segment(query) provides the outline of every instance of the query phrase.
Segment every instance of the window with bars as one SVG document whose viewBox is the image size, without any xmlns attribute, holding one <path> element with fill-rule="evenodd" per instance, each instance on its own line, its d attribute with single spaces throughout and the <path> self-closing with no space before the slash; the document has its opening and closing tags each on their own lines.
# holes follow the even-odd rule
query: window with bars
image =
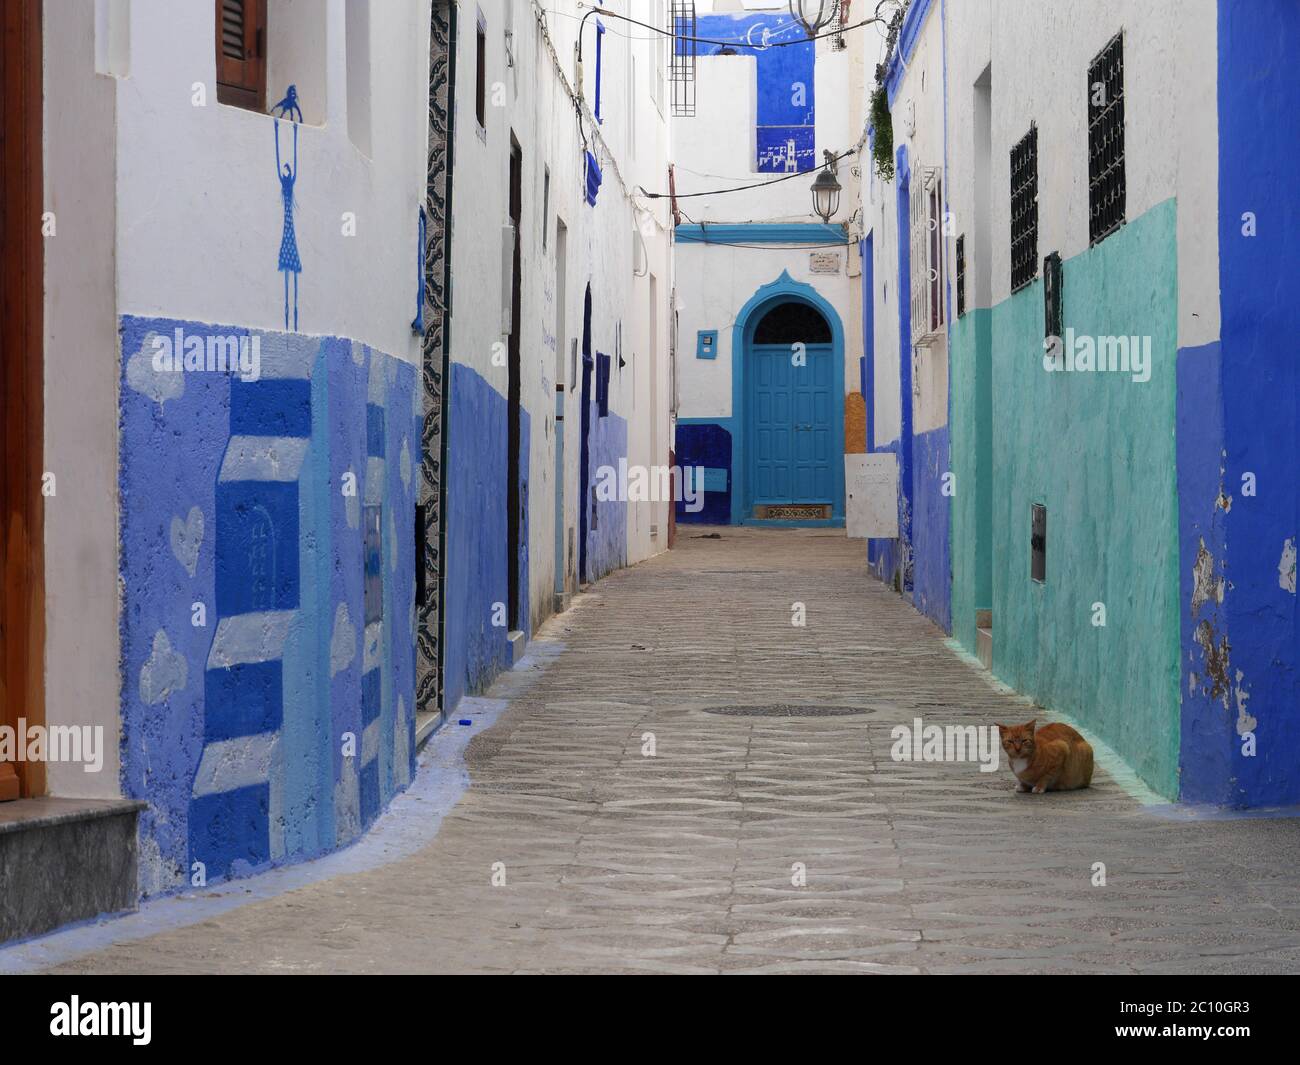
<svg viewBox="0 0 1300 1065">
<path fill-rule="evenodd" d="M 914 171 L 921 179 L 912 185 L 909 200 L 909 213 L 911 260 L 911 326 L 913 343 L 920 343 L 942 331 L 946 321 L 944 291 L 945 247 L 942 169 L 919 167 Z"/>
<path fill-rule="evenodd" d="M 1032 124 L 1029 132 L 1012 148 L 1010 160 L 1011 224 L 1011 291 L 1016 292 L 1032 282 L 1037 275 L 1038 247 L 1038 196 L 1037 129 Z"/>
<path fill-rule="evenodd" d="M 1090 243 L 1095 244 L 1124 224 L 1126 205 L 1125 135 L 1123 35 L 1121 30 L 1090 64 L 1088 75 L 1089 109 L 1089 215 Z"/>
<path fill-rule="evenodd" d="M 672 0 L 670 29 L 674 35 L 671 44 L 671 64 L 669 78 L 671 86 L 671 114 L 675 117 L 694 117 L 696 110 L 696 94 L 697 26 L 695 0 Z M 659 35 L 663 46 L 667 48 L 667 39 Z"/>
<path fill-rule="evenodd" d="M 965 234 L 957 236 L 955 251 L 956 261 L 956 288 L 957 314 L 959 318 L 966 314 L 966 272 L 965 249 Z"/>
<path fill-rule="evenodd" d="M 215 5 L 216 27 L 216 88 L 218 102 L 261 112 L 266 110 L 266 0 L 217 0 Z"/>
</svg>

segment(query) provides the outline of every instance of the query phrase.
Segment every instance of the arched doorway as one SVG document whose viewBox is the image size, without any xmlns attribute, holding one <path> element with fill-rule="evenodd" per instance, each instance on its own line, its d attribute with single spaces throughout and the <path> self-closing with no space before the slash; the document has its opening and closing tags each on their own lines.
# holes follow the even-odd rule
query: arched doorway
<svg viewBox="0 0 1300 1065">
<path fill-rule="evenodd" d="M 810 286 L 795 282 L 787 274 L 757 292 L 738 317 L 733 344 L 733 415 L 739 422 L 740 461 L 734 462 L 733 521 L 737 523 L 774 523 L 808 525 L 841 525 L 844 515 L 843 405 L 844 401 L 843 334 L 836 311 Z"/>
</svg>

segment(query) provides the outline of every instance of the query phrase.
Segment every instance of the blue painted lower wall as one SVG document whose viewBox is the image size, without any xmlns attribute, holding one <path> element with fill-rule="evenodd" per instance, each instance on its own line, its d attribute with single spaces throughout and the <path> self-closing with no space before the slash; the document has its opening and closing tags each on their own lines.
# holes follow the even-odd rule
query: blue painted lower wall
<svg viewBox="0 0 1300 1065">
<path fill-rule="evenodd" d="M 1226 611 L 1219 595 L 1227 588 L 1225 568 L 1228 511 L 1224 509 L 1222 462 L 1224 441 L 1221 343 L 1179 351 L 1177 367 L 1177 445 L 1180 557 L 1180 796 L 1188 801 L 1230 804 L 1234 798 L 1231 784 L 1238 750 L 1231 695 Z"/>
<path fill-rule="evenodd" d="M 698 511 L 689 511 L 684 497 L 674 504 L 678 523 L 720 525 L 730 524 L 732 508 L 731 486 L 732 482 L 733 440 L 729 423 L 681 419 L 677 423 L 675 452 L 677 464 L 681 470 L 700 468 L 705 469 L 703 505 Z"/>
<path fill-rule="evenodd" d="M 946 426 L 913 436 L 909 487 L 900 486 L 898 497 L 898 523 L 900 537 L 892 539 L 867 539 L 867 566 L 877 579 L 896 588 L 910 599 L 914 606 L 947 632 L 952 632 L 951 497 L 943 494 L 943 477 L 950 469 L 949 430 Z M 878 453 L 900 454 L 900 441 L 895 440 L 874 449 Z M 904 476 L 900 462 L 900 479 Z"/>
<path fill-rule="evenodd" d="M 508 400 L 473 369 L 460 364 L 451 365 L 450 402 L 447 425 L 448 496 L 447 507 L 444 663 L 446 707 L 452 711 L 464 695 L 482 692 L 511 662 L 505 613 L 508 596 L 506 505 L 507 491 L 506 451 Z M 526 411 L 522 411 L 520 439 L 521 501 L 527 501 L 530 420 Z M 521 533 L 521 617 L 529 618 L 526 521 Z"/>
<path fill-rule="evenodd" d="M 950 553 L 951 496 L 944 494 L 943 476 L 949 471 L 949 429 L 945 426 L 913 437 L 913 498 L 914 513 L 911 542 L 913 579 L 912 598 L 915 606 L 945 631 L 952 633 L 951 598 L 952 577 Z"/>
<path fill-rule="evenodd" d="M 411 778 L 414 762 L 414 511 L 420 428 L 414 366 L 348 339 L 272 333 L 186 321 L 125 316 L 119 322 L 123 359 L 120 414 L 122 753 L 122 791 L 150 803 L 140 821 L 141 891 L 149 895 L 245 874 L 269 865 L 316 855 L 354 839 Z M 229 336 L 260 347 L 260 378 L 248 381 L 196 363 L 187 370 L 160 369 L 153 360 L 163 337 L 205 343 Z"/>
<path fill-rule="evenodd" d="M 588 508 L 586 564 L 588 581 L 593 581 L 627 564 L 627 505 L 625 500 L 596 500 L 594 520 L 591 513 L 592 501 L 590 494 L 585 504 Z M 620 459 L 627 461 L 627 421 L 612 412 L 600 417 L 597 403 L 590 404 L 589 484 L 595 486 L 597 471 L 604 465 L 618 471 Z"/>
<path fill-rule="evenodd" d="M 1179 793 L 1184 800 L 1248 806 L 1300 804 L 1300 645 L 1294 566 L 1300 531 L 1300 497 L 1294 472 L 1300 441 L 1300 379 L 1293 354 L 1300 331 L 1300 280 L 1294 268 L 1300 249 L 1300 82 L 1293 73 L 1300 54 L 1300 9 L 1290 0 L 1218 3 L 1219 257 L 1221 305 L 1220 343 L 1180 352 L 1178 387 L 1182 701 Z M 1257 145 L 1264 136 L 1278 147 L 1260 158 Z"/>
<path fill-rule="evenodd" d="M 903 576 L 910 564 L 910 532 L 909 536 L 889 539 L 872 538 L 868 540 L 868 566 L 878 579 L 902 590 Z M 898 521 L 900 532 L 910 528 L 910 515 L 908 498 L 900 489 L 898 501 Z M 889 453 L 898 455 L 900 451 L 899 441 L 895 440 L 875 447 L 875 453 Z"/>
</svg>

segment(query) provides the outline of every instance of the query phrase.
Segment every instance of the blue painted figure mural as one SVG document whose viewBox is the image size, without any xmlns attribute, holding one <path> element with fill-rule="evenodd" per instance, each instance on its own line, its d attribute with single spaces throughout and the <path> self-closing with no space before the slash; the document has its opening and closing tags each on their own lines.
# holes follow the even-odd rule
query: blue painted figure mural
<svg viewBox="0 0 1300 1065">
<path fill-rule="evenodd" d="M 294 201 L 294 189 L 298 174 L 298 128 L 302 115 L 297 99 L 296 86 L 290 85 L 285 97 L 275 106 L 282 114 L 275 118 L 275 137 L 277 172 L 280 181 L 283 205 L 283 228 L 277 268 L 284 274 L 285 328 L 289 330 L 289 276 L 293 274 L 293 330 L 298 330 L 298 279 L 302 269 L 293 221 Z M 279 129 L 281 117 L 287 116 L 293 129 L 293 164 L 284 163 L 281 158 Z"/>
<path fill-rule="evenodd" d="M 280 117 L 287 117 L 291 120 L 300 123 L 304 120 L 298 100 L 296 85 L 292 84 L 288 87 L 285 97 L 272 107 L 272 111 L 280 111 Z"/>
</svg>

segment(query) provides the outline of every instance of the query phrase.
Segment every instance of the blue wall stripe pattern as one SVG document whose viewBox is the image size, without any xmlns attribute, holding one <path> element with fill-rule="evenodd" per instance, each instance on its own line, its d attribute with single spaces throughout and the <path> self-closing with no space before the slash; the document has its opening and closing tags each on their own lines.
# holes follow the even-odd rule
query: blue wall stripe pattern
<svg viewBox="0 0 1300 1065">
<path fill-rule="evenodd" d="M 353 839 L 411 776 L 413 760 L 414 497 L 421 426 L 415 367 L 348 339 L 260 332 L 260 376 L 158 370 L 150 359 L 157 336 L 251 336 L 247 330 L 192 322 L 124 316 L 119 324 L 124 359 L 121 396 L 123 792 L 149 801 L 140 824 L 141 888 L 146 896 L 190 886 L 199 872 L 209 882 L 320 853 Z M 379 575 L 382 590 L 370 626 L 365 626 L 364 577 Z M 372 518 L 371 556 L 364 557 L 365 511 Z"/>
</svg>

